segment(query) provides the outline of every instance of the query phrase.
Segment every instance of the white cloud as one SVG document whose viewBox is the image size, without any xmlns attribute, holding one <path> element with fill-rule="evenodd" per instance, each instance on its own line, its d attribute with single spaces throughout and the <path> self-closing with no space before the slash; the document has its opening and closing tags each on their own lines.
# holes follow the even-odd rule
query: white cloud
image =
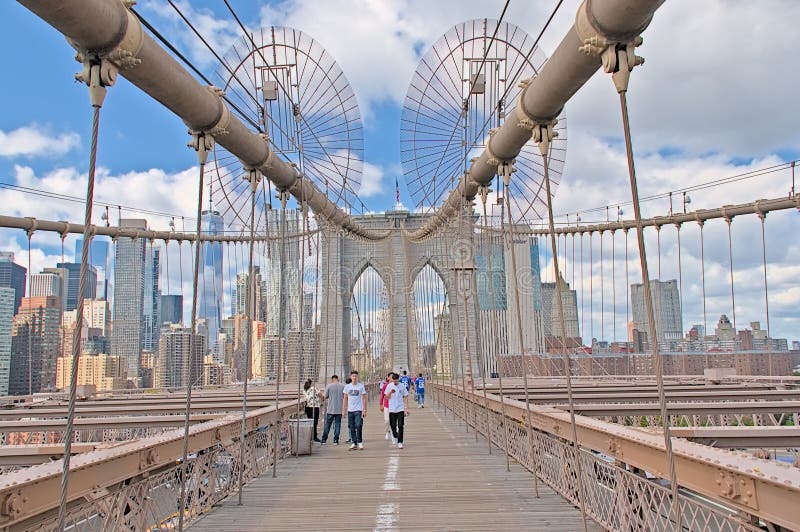
<svg viewBox="0 0 800 532">
<path fill-rule="evenodd" d="M 364 163 L 359 194 L 359 196 L 365 198 L 377 195 L 385 192 L 383 180 L 384 176 L 384 171 L 381 166 L 369 163 Z"/>
<path fill-rule="evenodd" d="M 55 157 L 60 156 L 78 147 L 80 143 L 80 135 L 72 133 L 51 134 L 46 127 L 35 124 L 31 124 L 7 132 L 0 129 L 0 157 L 36 157 L 40 156 L 47 157 Z"/>
</svg>

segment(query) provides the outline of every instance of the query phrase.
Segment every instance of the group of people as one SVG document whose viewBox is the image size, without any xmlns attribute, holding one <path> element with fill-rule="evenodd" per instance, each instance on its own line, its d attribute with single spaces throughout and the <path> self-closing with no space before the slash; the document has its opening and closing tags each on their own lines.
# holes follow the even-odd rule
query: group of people
<svg viewBox="0 0 800 532">
<path fill-rule="evenodd" d="M 313 421 L 313 440 L 325 445 L 333 427 L 333 443 L 338 446 L 339 442 L 343 413 L 347 412 L 347 422 L 349 433 L 350 450 L 363 450 L 363 422 L 367 415 L 367 393 L 364 384 L 359 381 L 359 372 L 353 369 L 345 384 L 340 384 L 338 375 L 331 375 L 331 381 L 323 391 L 317 389 L 311 379 L 307 380 L 304 385 L 305 406 L 306 416 Z M 386 430 L 385 439 L 390 440 L 399 449 L 403 449 L 403 441 L 405 418 L 410 415 L 408 396 L 413 389 L 418 408 L 424 408 L 425 390 L 425 379 L 421 373 L 412 379 L 404 370 L 402 376 L 395 372 L 389 372 L 380 385 L 379 409 L 383 413 Z M 323 401 L 326 405 L 325 421 L 321 439 L 317 438 L 320 409 Z"/>
</svg>

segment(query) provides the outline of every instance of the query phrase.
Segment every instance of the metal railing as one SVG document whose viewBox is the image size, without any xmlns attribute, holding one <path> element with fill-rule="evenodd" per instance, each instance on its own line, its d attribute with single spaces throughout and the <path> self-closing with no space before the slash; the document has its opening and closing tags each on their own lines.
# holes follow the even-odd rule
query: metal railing
<svg viewBox="0 0 800 532">
<path fill-rule="evenodd" d="M 508 435 L 508 452 L 519 464 L 535 474 L 553 490 L 577 506 L 579 488 L 578 471 L 582 471 L 586 511 L 588 516 L 608 530 L 641 531 L 675 531 L 671 489 L 658 478 L 649 477 L 643 470 L 628 466 L 622 461 L 584 447 L 577 452 L 565 434 L 561 436 L 538 429 L 531 431 L 526 430 L 524 418 L 512 410 L 506 416 Z M 711 531 L 737 532 L 763 530 L 757 526 L 759 519 L 755 516 L 681 488 L 679 507 L 682 514 L 681 530 L 702 532 Z M 481 395 L 457 392 L 447 386 L 433 385 L 433 390 L 441 404 L 485 436 L 488 432 L 493 444 L 505 451 L 505 438 L 501 414 L 494 408 L 485 406 Z M 530 433 L 534 439 L 532 447 L 528 439 Z"/>
</svg>

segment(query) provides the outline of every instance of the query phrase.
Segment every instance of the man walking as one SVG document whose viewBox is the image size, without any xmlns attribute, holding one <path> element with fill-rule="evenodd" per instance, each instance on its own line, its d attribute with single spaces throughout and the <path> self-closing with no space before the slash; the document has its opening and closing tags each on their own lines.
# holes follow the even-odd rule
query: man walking
<svg viewBox="0 0 800 532">
<path fill-rule="evenodd" d="M 322 446 L 326 443 L 332 423 L 334 428 L 333 441 L 335 445 L 339 445 L 339 441 L 341 426 L 343 399 L 345 386 L 339 382 L 339 376 L 335 374 L 331 376 L 331 381 L 326 387 L 324 391 L 324 397 L 326 401 L 326 415 L 323 432 L 321 440 Z"/>
<path fill-rule="evenodd" d="M 352 370 L 350 374 L 351 383 L 346 385 L 343 390 L 343 412 L 347 411 L 348 426 L 352 443 L 349 450 L 363 450 L 364 446 L 362 436 L 362 425 L 367 413 L 367 405 L 366 390 L 363 384 L 359 382 L 359 376 L 358 371 Z"/>
<path fill-rule="evenodd" d="M 418 404 L 418 408 L 424 408 L 425 392 L 425 379 L 420 372 L 415 380 L 416 394 L 416 399 Z"/>
<path fill-rule="evenodd" d="M 408 397 L 409 393 L 407 388 L 399 382 L 400 376 L 395 372 L 392 377 L 394 381 L 386 387 L 386 395 L 389 400 L 389 409 L 390 423 L 392 434 L 392 442 L 397 445 L 398 450 L 403 448 L 404 422 L 406 415 L 410 415 L 408 404 Z"/>
<path fill-rule="evenodd" d="M 389 419 L 388 400 L 385 394 L 386 387 L 392 382 L 392 378 L 393 372 L 389 372 L 387 375 L 385 380 L 381 382 L 380 386 L 379 409 L 383 414 L 385 426 L 385 440 L 390 440 L 391 434 Z"/>
<path fill-rule="evenodd" d="M 403 375 L 399 377 L 399 382 L 404 385 L 407 391 L 411 391 L 411 379 L 408 375 L 406 370 L 403 370 Z"/>
</svg>

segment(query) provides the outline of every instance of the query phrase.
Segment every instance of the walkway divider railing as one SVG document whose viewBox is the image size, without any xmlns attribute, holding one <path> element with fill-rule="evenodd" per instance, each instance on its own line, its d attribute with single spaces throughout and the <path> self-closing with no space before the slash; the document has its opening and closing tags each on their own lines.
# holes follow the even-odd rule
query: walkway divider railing
<svg viewBox="0 0 800 532">
<path fill-rule="evenodd" d="M 530 454 L 525 403 L 507 397 L 504 401 L 508 429 L 509 454 L 521 465 L 538 476 L 547 485 L 574 504 L 578 504 L 578 460 L 581 461 L 587 515 L 609 530 L 676 530 L 672 514 L 672 495 L 667 479 L 667 465 L 663 439 L 660 434 L 577 415 L 576 420 L 579 452 L 570 443 L 570 417 L 568 412 L 553 407 L 530 404 L 535 461 Z M 782 526 L 794 531 L 800 522 L 800 475 L 789 465 L 756 458 L 748 454 L 713 448 L 674 437 L 673 447 L 680 492 L 681 529 L 695 531 L 761 531 L 760 523 Z M 431 389 L 441 404 L 463 419 L 468 419 L 475 429 L 504 449 L 504 438 L 499 395 L 465 392 L 461 387 L 432 382 Z"/>
<path fill-rule="evenodd" d="M 189 456 L 186 469 L 186 505 L 179 509 L 182 475 L 183 428 L 159 435 L 77 455 L 71 461 L 66 528 L 72 530 L 173 530 L 177 524 L 180 511 L 184 511 L 184 520 L 191 520 L 236 490 L 239 468 L 244 467 L 244 479 L 250 480 L 272 467 L 274 430 L 280 430 L 278 458 L 286 457 L 291 448 L 291 430 L 285 421 L 292 418 L 297 410 L 297 400 L 290 400 L 270 407 L 251 410 L 246 417 L 246 433 L 243 459 L 240 452 L 241 417 L 235 413 L 191 426 L 189 433 Z M 9 473 L 0 477 L 0 527 L 18 530 L 57 530 L 61 460 Z"/>
</svg>

